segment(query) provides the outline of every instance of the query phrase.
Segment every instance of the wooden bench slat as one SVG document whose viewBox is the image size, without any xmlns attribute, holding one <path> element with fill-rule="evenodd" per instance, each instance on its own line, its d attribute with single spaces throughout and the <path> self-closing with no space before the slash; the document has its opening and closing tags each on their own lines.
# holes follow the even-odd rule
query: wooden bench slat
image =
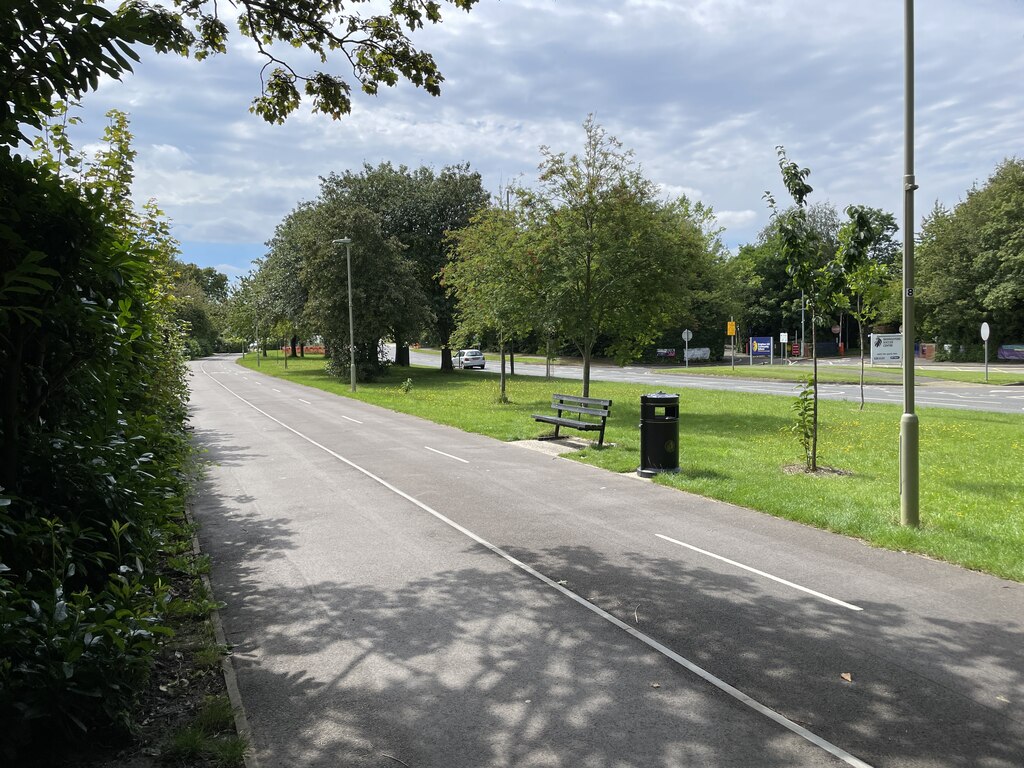
<svg viewBox="0 0 1024 768">
<path fill-rule="evenodd" d="M 579 404 L 584 404 L 597 405 L 603 407 L 608 407 L 612 405 L 612 400 L 599 399 L 595 398 L 586 398 L 579 396 L 559 394 L 552 394 L 552 402 L 559 400 L 573 402 Z"/>
<path fill-rule="evenodd" d="M 598 430 L 602 429 L 602 423 L 581 421 L 552 416 L 540 415 L 535 415 L 532 416 L 536 421 L 567 426 L 586 431 Z"/>
<path fill-rule="evenodd" d="M 569 412 L 595 416 L 607 416 L 610 410 L 606 409 L 598 409 L 572 405 L 562 403 L 560 404 L 553 404 L 551 408 L 565 412 Z"/>
</svg>

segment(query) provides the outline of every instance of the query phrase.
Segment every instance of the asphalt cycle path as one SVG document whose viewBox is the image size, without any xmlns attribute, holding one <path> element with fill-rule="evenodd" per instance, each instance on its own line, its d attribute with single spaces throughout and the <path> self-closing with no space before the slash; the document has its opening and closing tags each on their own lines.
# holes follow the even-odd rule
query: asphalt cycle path
<svg viewBox="0 0 1024 768">
<path fill-rule="evenodd" d="M 656 366 L 633 365 L 624 367 L 601 365 L 592 367 L 591 380 L 645 384 L 673 390 L 706 389 L 777 395 L 794 397 L 801 387 L 791 382 L 756 380 L 667 372 Z M 937 407 L 961 410 L 976 410 L 1020 414 L 1024 413 L 1024 386 L 995 386 L 944 381 L 927 384 L 918 383 L 915 389 L 915 406 L 920 407 Z M 902 386 L 865 384 L 865 402 L 903 405 Z M 860 385 L 842 385 L 821 383 L 819 387 L 819 398 L 860 402 Z M 552 365 L 552 375 L 556 377 L 582 380 L 581 365 Z M 412 351 L 410 358 L 415 365 L 438 366 L 440 358 L 439 353 Z M 543 364 L 516 362 L 516 373 L 531 376 L 543 376 L 547 370 Z M 496 372 L 500 361 L 490 354 L 485 371 Z M 918 376 L 927 376 L 928 367 L 918 366 Z M 809 366 L 802 365 L 801 370 L 809 373 Z"/>
<path fill-rule="evenodd" d="M 193 364 L 192 423 L 211 463 L 196 509 L 225 626 L 260 765 L 267 766 L 913 766 L 1024 766 L 1024 586 L 914 556 L 869 548 L 859 542 L 603 470 L 266 377 L 218 357 Z"/>
</svg>

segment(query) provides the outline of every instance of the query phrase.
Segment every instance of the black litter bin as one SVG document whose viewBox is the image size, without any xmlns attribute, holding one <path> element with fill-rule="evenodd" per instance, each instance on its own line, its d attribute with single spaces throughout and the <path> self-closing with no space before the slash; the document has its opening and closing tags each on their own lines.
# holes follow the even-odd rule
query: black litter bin
<svg viewBox="0 0 1024 768">
<path fill-rule="evenodd" d="M 659 392 L 641 396 L 640 451 L 640 465 L 636 473 L 642 477 L 651 477 L 660 472 L 677 472 L 679 468 L 679 451 L 678 447 L 679 427 L 679 395 Z"/>
</svg>

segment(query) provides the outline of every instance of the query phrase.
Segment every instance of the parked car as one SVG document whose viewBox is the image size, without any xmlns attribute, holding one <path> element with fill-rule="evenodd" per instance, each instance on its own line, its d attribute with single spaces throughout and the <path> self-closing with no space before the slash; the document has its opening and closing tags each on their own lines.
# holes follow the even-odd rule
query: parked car
<svg viewBox="0 0 1024 768">
<path fill-rule="evenodd" d="M 485 369 L 485 358 L 482 352 L 476 349 L 461 349 L 453 356 L 453 365 L 457 368 L 476 368 Z"/>
</svg>

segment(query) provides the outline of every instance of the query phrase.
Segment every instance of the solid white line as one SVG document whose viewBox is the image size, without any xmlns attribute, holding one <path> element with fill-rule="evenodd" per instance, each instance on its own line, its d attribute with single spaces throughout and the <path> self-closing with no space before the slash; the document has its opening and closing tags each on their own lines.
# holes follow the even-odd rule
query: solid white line
<svg viewBox="0 0 1024 768">
<path fill-rule="evenodd" d="M 309 401 L 305 400 L 301 398 L 298 398 L 299 401 L 306 404 L 312 405 L 313 404 Z"/>
<path fill-rule="evenodd" d="M 527 565 L 510 554 L 374 474 L 270 415 L 210 376 L 212 381 L 253 409 L 302 439 L 320 449 L 436 518 L 583 607 L 602 618 L 758 713 L 855 768 L 872 768 L 872 766 L 757 701 L 679 654 Z M 209 375 L 201 363 L 204 374 Z"/>
<path fill-rule="evenodd" d="M 466 460 L 450 454 L 434 449 L 428 446 L 424 446 L 426 450 L 436 453 L 466 464 L 469 464 L 470 462 Z"/>
<path fill-rule="evenodd" d="M 342 418 L 343 418 L 351 422 L 353 422 L 359 424 L 363 424 L 363 422 L 347 416 L 341 414 Z"/>
<path fill-rule="evenodd" d="M 775 576 L 694 546 L 660 534 L 654 534 L 659 538 L 672 543 L 711 557 L 787 586 L 854 611 L 861 611 L 864 609 Z"/>
</svg>

